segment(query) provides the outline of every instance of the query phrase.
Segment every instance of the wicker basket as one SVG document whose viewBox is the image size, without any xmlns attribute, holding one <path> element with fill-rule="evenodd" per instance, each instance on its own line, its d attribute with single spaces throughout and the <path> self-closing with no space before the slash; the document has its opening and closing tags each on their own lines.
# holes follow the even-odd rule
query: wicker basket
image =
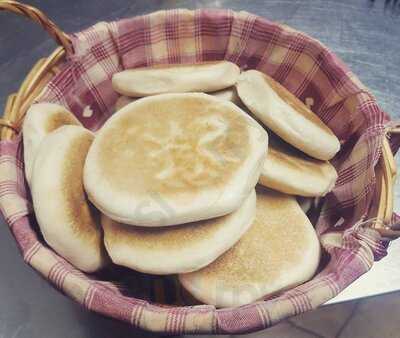
<svg viewBox="0 0 400 338">
<path fill-rule="evenodd" d="M 38 60 L 23 82 L 18 92 L 10 95 L 8 98 L 3 118 L 0 119 L 0 141 L 11 140 L 18 136 L 27 110 L 31 104 L 51 79 L 55 75 L 60 71 L 60 66 L 65 60 L 66 55 L 73 52 L 73 47 L 69 36 L 63 32 L 48 18 L 43 13 L 37 9 L 14 1 L 0 1 L 0 10 L 4 10 L 28 17 L 42 26 L 54 39 L 60 46 L 49 57 Z M 383 238 L 394 239 L 400 237 L 400 229 L 395 226 L 388 226 L 392 221 L 394 190 L 394 184 L 396 173 L 396 167 L 394 157 L 388 139 L 384 138 L 382 146 L 382 155 L 380 158 L 376 172 L 376 176 L 379 189 L 379 205 L 373 210 L 374 214 L 368 216 L 374 221 L 368 222 L 368 226 L 376 230 Z M 148 322 L 148 326 L 136 324 L 137 325 L 154 331 L 175 332 L 172 330 L 159 328 Z M 231 333 L 253 331 L 258 328 L 248 326 L 243 328 L 228 330 L 224 330 Z M 218 329 L 202 328 L 200 322 L 198 332 L 207 332 L 218 331 Z M 388 132 L 393 133 L 400 133 L 400 128 L 393 128 Z M 188 330 L 181 330 L 181 332 L 196 332 L 195 328 Z M 267 323 L 265 326 L 270 325 L 274 323 Z"/>
</svg>

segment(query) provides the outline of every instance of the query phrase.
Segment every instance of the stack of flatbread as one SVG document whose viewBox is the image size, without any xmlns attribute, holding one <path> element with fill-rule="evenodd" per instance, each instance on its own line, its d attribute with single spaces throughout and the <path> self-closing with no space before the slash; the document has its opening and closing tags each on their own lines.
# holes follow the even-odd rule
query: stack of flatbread
<svg viewBox="0 0 400 338">
<path fill-rule="evenodd" d="M 93 272 L 113 263 L 145 273 L 161 275 L 177 275 L 182 286 L 199 301 L 221 307 L 239 306 L 261 299 L 304 282 L 313 276 L 319 264 L 320 246 L 316 233 L 305 213 L 316 197 L 322 197 L 333 188 L 338 175 L 329 161 L 340 149 L 339 141 L 328 127 L 297 98 L 267 75 L 255 70 L 242 72 L 233 62 L 221 61 L 186 65 L 172 65 L 133 69 L 114 74 L 112 81 L 114 90 L 121 95 L 116 103 L 116 112 L 95 135 L 83 127 L 71 112 L 56 104 L 44 103 L 33 105 L 28 112 L 23 127 L 23 135 L 26 179 L 31 188 L 36 217 L 46 242 L 58 253 L 82 271 Z"/>
</svg>

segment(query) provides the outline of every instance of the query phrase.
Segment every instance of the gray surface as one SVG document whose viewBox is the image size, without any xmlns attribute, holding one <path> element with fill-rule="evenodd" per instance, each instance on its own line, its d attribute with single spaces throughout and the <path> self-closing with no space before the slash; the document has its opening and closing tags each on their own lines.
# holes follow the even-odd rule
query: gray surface
<svg viewBox="0 0 400 338">
<path fill-rule="evenodd" d="M 222 7 L 249 11 L 274 20 L 284 22 L 317 38 L 338 54 L 373 92 L 383 108 L 395 118 L 400 117 L 400 16 L 400 5 L 398 1 L 382 0 L 352 0 L 328 1 L 324 0 L 292 1 L 257 0 L 253 1 L 188 1 L 154 0 L 144 1 L 122 0 L 72 0 L 66 1 L 36 0 L 29 3 L 42 9 L 66 32 L 78 31 L 100 20 L 107 20 L 151 12 L 157 9 L 181 7 L 193 8 L 206 7 Z M 58 338 L 83 337 L 128 337 L 139 336 L 139 332 L 123 324 L 87 312 L 53 289 L 23 262 L 5 223 L 0 226 L 0 338 L 19 337 Z M 37 59 L 48 54 L 55 46 L 42 30 L 27 20 L 11 14 L 0 13 L 0 107 L 4 106 L 7 94 L 13 92 Z M 391 247 L 392 254 L 374 266 L 375 272 L 368 273 L 363 280 L 356 282 L 351 292 L 340 300 L 385 292 L 400 288 L 400 269 L 397 262 L 400 255 L 400 240 Z M 395 210 L 399 210 L 400 187 L 396 186 Z M 363 289 L 364 284 L 369 289 Z"/>
</svg>

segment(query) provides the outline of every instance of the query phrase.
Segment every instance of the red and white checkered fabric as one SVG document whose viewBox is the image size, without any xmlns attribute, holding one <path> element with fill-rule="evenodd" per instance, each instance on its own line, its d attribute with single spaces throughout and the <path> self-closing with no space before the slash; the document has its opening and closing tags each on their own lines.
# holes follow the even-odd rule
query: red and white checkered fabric
<svg viewBox="0 0 400 338">
<path fill-rule="evenodd" d="M 136 287 L 139 279 L 124 271 L 114 272 L 110 278 L 99 275 L 86 275 L 78 271 L 47 247 L 37 231 L 28 190 L 24 180 L 21 136 L 13 141 L 0 142 L 0 208 L 22 252 L 24 260 L 62 291 L 89 309 L 127 322 L 147 330 L 173 334 L 186 333 L 220 333 L 231 334 L 255 331 L 268 327 L 285 318 L 314 308 L 333 297 L 370 268 L 373 262 L 386 254 L 387 243 L 380 240 L 378 233 L 356 224 L 365 219 L 372 204 L 377 203 L 375 193 L 375 167 L 381 155 L 381 147 L 390 119 L 379 107 L 367 90 L 339 59 L 319 42 L 286 26 L 277 24 L 248 13 L 223 10 L 171 10 L 109 23 L 99 23 L 82 32 L 72 35 L 74 54 L 68 56 L 58 75 L 54 77 L 44 90 L 39 100 L 60 103 L 73 111 L 86 127 L 95 130 L 112 114 L 117 95 L 111 88 L 112 74 L 123 69 L 166 63 L 189 63 L 210 60 L 230 60 L 244 69 L 257 69 L 269 74 L 303 101 L 312 104 L 312 109 L 335 132 L 342 144 L 342 149 L 333 162 L 339 174 L 339 178 L 333 191 L 327 196 L 316 225 L 317 230 L 326 253 L 326 259 L 318 274 L 309 282 L 282 293 L 271 299 L 236 308 L 220 309 L 208 305 L 190 306 L 162 306 L 131 296 L 120 286 L 124 283 Z M 392 136 L 391 143 L 393 150 L 397 151 L 400 140 Z M 400 219 L 393 215 L 393 222 Z"/>
</svg>

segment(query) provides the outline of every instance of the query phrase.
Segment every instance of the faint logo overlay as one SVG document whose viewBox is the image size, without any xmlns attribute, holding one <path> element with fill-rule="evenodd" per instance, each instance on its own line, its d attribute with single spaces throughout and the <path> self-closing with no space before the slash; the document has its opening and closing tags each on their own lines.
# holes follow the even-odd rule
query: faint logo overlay
<svg viewBox="0 0 400 338">
<path fill-rule="evenodd" d="M 194 285 L 192 285 L 193 290 L 201 290 L 201 293 L 216 301 L 217 304 L 225 307 L 230 304 L 237 306 L 249 303 L 261 297 L 263 293 L 258 284 L 245 282 L 241 283 L 234 282 L 230 282 L 225 279 L 221 278 L 211 282 L 205 278 L 204 280 L 199 278 Z M 192 301 L 187 299 L 186 292 L 177 280 L 176 288 L 180 293 L 180 300 L 181 298 L 186 305 Z"/>
<path fill-rule="evenodd" d="M 140 219 L 146 218 L 151 220 L 156 223 L 165 223 L 169 220 L 175 218 L 176 212 L 172 206 L 168 203 L 167 199 L 163 198 L 159 192 L 152 191 L 149 195 L 149 198 L 140 202 L 136 207 L 134 211 L 135 215 Z"/>
</svg>

